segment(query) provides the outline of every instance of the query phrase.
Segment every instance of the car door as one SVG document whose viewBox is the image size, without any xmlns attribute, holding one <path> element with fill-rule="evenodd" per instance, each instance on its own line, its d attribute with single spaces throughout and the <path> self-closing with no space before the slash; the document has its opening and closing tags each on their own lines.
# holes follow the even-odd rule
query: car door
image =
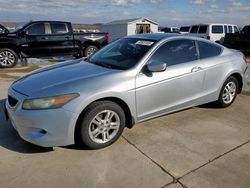
<svg viewBox="0 0 250 188">
<path fill-rule="evenodd" d="M 214 43 L 203 41 L 197 41 L 197 45 L 199 50 L 199 54 L 200 60 L 202 63 L 205 73 L 203 88 L 201 93 L 201 97 L 198 104 L 202 104 L 214 101 L 218 99 L 218 91 L 223 83 L 228 70 L 229 70 L 227 66 L 229 66 L 228 62 L 228 58 L 224 58 L 223 56 L 219 57 L 223 50 L 221 46 Z"/>
<path fill-rule="evenodd" d="M 74 51 L 74 43 L 73 34 L 68 27 L 67 23 L 59 22 L 51 22 L 50 24 L 51 34 L 49 38 L 50 53 L 53 55 L 59 55 L 68 54 L 72 54 Z"/>
<path fill-rule="evenodd" d="M 24 29 L 25 33 L 26 34 L 21 36 L 20 49 L 22 49 L 22 52 L 31 57 L 36 57 L 43 56 L 47 54 L 49 54 L 49 49 L 48 42 L 49 36 L 45 28 L 45 24 L 41 22 L 37 22 L 39 23 L 34 23 L 28 26 Z"/>
<path fill-rule="evenodd" d="M 198 59 L 196 48 L 195 41 L 187 39 L 177 39 L 165 43 L 159 48 L 155 52 L 148 61 L 147 64 L 158 61 L 159 62 L 164 62 L 168 65 L 164 72 L 152 72 L 142 71 L 146 69 L 145 66 L 136 78 L 136 94 L 137 108 L 138 120 L 143 120 L 166 113 L 194 105 L 199 97 L 203 85 L 204 75 L 203 66 Z"/>
</svg>

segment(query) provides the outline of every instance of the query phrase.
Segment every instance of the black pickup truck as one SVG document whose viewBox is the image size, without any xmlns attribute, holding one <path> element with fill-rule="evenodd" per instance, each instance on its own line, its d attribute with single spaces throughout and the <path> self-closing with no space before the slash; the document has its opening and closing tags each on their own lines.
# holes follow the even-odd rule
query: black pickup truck
<svg viewBox="0 0 250 188">
<path fill-rule="evenodd" d="M 0 28 L 0 67 L 4 68 L 9 67 L 15 66 L 19 58 L 21 59 L 25 58 L 34 57 L 46 57 L 51 56 L 72 55 L 78 57 L 90 56 L 94 53 L 99 49 L 109 43 L 109 37 L 108 33 L 74 33 L 72 27 L 71 23 L 67 22 L 49 21 L 38 21 L 34 22 L 30 22 L 22 25 L 11 31 L 9 31 L 1 25 Z"/>
<path fill-rule="evenodd" d="M 241 31 L 242 32 L 231 34 L 226 34 L 224 41 L 224 45 L 227 47 L 235 49 L 240 50 L 243 52 L 249 52 L 250 50 L 250 25 L 246 25 Z"/>
</svg>

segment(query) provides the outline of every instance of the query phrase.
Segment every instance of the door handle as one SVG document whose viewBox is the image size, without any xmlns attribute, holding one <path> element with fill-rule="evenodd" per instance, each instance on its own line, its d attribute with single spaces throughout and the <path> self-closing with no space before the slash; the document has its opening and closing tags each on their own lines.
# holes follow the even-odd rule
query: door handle
<svg viewBox="0 0 250 188">
<path fill-rule="evenodd" d="M 196 66 L 198 67 L 193 67 L 191 70 L 191 72 L 197 72 L 202 70 L 202 67 L 200 67 Z"/>
<path fill-rule="evenodd" d="M 48 40 L 50 38 L 46 37 L 41 37 L 42 40 Z"/>
</svg>

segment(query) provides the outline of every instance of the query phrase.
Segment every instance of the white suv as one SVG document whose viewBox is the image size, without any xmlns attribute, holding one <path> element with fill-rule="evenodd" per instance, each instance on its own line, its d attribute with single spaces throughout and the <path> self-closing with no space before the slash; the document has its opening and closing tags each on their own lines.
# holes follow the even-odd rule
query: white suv
<svg viewBox="0 0 250 188">
<path fill-rule="evenodd" d="M 234 33 L 239 32 L 239 28 L 235 25 L 229 24 L 201 24 L 197 25 L 193 25 L 189 31 L 189 35 L 194 36 L 205 38 L 212 41 L 223 44 L 224 42 L 224 38 L 226 33 Z"/>
</svg>

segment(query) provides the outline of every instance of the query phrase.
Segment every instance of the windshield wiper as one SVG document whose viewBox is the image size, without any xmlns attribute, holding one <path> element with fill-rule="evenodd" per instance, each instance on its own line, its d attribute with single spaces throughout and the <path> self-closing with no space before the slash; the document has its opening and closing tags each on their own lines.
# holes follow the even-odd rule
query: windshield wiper
<svg viewBox="0 0 250 188">
<path fill-rule="evenodd" d="M 95 64 L 99 66 L 101 66 L 107 68 L 113 69 L 113 66 L 108 64 L 106 64 L 102 62 L 96 61 L 92 61 L 88 60 L 88 62 Z"/>
</svg>

